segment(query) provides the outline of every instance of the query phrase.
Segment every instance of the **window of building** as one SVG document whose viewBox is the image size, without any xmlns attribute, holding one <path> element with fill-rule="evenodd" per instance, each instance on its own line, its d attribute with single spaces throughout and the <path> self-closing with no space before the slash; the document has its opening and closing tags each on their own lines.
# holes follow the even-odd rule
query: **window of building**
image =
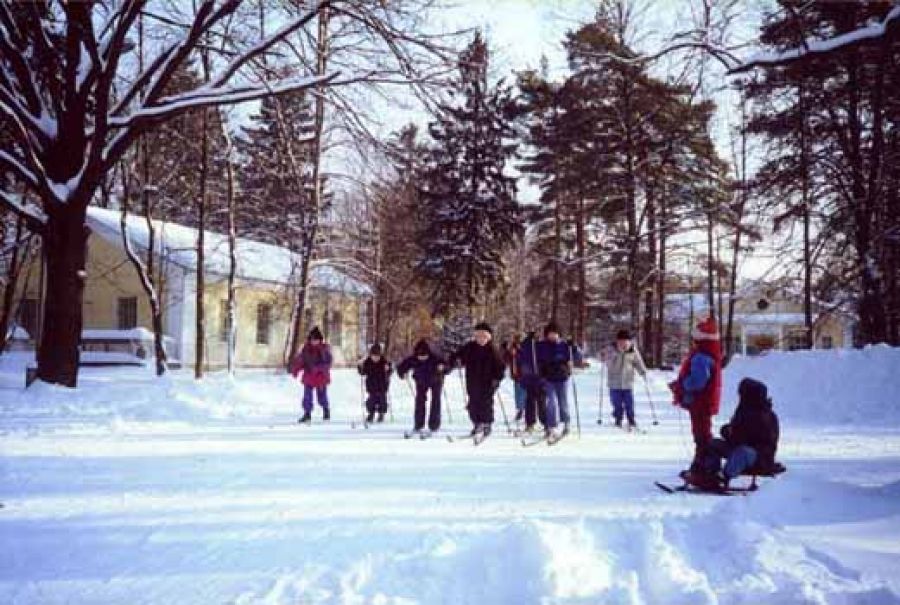
<svg viewBox="0 0 900 605">
<path fill-rule="evenodd" d="M 129 330 L 137 327 L 137 297 L 122 297 L 118 298 L 117 311 L 117 322 L 119 330 Z"/>
<path fill-rule="evenodd" d="M 805 332 L 801 331 L 795 331 L 787 334 L 785 341 L 785 348 L 792 351 L 797 350 L 807 349 L 808 345 Z"/>
<path fill-rule="evenodd" d="M 272 306 L 268 304 L 257 304 L 256 340 L 257 344 L 266 345 L 270 344 L 270 338 L 272 315 Z"/>
<path fill-rule="evenodd" d="M 340 348 L 342 345 L 342 315 L 340 311 L 334 311 L 331 316 L 331 324 L 330 329 L 331 339 L 330 341 L 333 346 Z"/>
<path fill-rule="evenodd" d="M 833 337 L 829 335 L 825 335 L 820 338 L 820 349 L 833 349 Z"/>
<path fill-rule="evenodd" d="M 27 298 L 22 300 L 19 306 L 17 322 L 19 326 L 27 332 L 32 339 L 37 338 L 38 316 L 39 310 L 38 299 Z"/>
<path fill-rule="evenodd" d="M 219 327 L 219 337 L 221 342 L 227 342 L 230 329 L 230 325 L 228 309 L 229 307 L 227 298 L 226 300 L 220 300 Z"/>
<path fill-rule="evenodd" d="M 769 308 L 770 304 L 766 299 L 762 298 L 758 300 L 757 305 L 757 309 L 761 311 L 765 311 Z"/>
</svg>

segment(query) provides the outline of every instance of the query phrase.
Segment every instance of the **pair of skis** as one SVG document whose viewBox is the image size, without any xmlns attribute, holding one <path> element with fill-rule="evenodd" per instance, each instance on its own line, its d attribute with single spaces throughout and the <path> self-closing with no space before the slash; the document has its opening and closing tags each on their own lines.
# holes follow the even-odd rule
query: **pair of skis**
<svg viewBox="0 0 900 605">
<path fill-rule="evenodd" d="M 532 447 L 545 442 L 548 446 L 553 446 L 557 444 L 569 435 L 569 431 L 564 431 L 559 433 L 552 432 L 548 435 L 547 433 L 543 433 L 534 438 L 528 439 L 524 437 L 521 438 L 521 445 L 524 447 Z"/>
</svg>

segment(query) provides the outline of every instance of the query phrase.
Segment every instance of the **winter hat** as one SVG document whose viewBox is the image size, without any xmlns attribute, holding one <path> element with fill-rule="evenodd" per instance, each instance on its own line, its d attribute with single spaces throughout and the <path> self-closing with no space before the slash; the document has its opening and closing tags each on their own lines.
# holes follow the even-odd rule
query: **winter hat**
<svg viewBox="0 0 900 605">
<path fill-rule="evenodd" d="M 715 320 L 711 315 L 698 324 L 692 333 L 692 339 L 699 341 L 718 341 L 719 339 L 718 327 Z"/>
<path fill-rule="evenodd" d="M 430 347 L 426 339 L 420 339 L 414 347 L 414 353 L 416 356 L 425 355 L 430 355 L 431 353 Z"/>
<path fill-rule="evenodd" d="M 551 333 L 555 333 L 560 334 L 561 332 L 558 324 L 553 319 L 544 327 L 544 336 L 546 337 Z"/>
<path fill-rule="evenodd" d="M 322 332 L 318 327 L 314 327 L 309 333 L 308 338 L 309 341 L 315 340 L 324 341 L 324 337 Z"/>
<path fill-rule="evenodd" d="M 616 340 L 631 340 L 631 336 L 630 332 L 626 329 L 622 329 L 617 332 L 616 336 Z"/>
<path fill-rule="evenodd" d="M 369 351 L 370 355 L 379 355 L 379 357 L 382 353 L 382 348 L 380 344 L 376 343 L 370 347 Z"/>
<path fill-rule="evenodd" d="M 474 327 L 474 331 L 485 331 L 492 335 L 492 330 L 489 324 L 483 321 L 478 323 Z"/>
<path fill-rule="evenodd" d="M 769 403 L 767 387 L 764 383 L 750 378 L 743 378 L 739 384 L 738 389 L 738 393 L 741 401 L 746 402 L 757 407 L 761 407 Z"/>
</svg>

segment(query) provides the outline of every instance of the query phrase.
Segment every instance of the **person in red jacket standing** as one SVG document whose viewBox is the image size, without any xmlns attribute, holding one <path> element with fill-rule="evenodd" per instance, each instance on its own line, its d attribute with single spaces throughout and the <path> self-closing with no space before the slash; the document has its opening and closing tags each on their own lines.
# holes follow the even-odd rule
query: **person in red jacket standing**
<svg viewBox="0 0 900 605">
<path fill-rule="evenodd" d="M 309 334 L 306 342 L 291 364 L 290 371 L 295 378 L 302 372 L 302 382 L 304 386 L 303 409 L 305 414 L 297 421 L 302 424 L 311 422 L 311 414 L 313 406 L 313 392 L 315 392 L 317 401 L 322 408 L 324 421 L 328 421 L 330 417 L 329 403 L 327 396 L 327 387 L 330 383 L 330 371 L 332 364 L 332 356 L 329 345 L 325 342 L 322 332 L 318 327 L 314 327 Z"/>
<path fill-rule="evenodd" d="M 698 324 L 692 333 L 693 345 L 687 357 L 682 364 L 677 379 L 669 384 L 674 396 L 673 404 L 688 410 L 695 444 L 695 454 L 691 470 L 700 470 L 708 447 L 713 438 L 712 429 L 712 419 L 719 411 L 721 395 L 722 371 L 722 360 L 720 340 L 716 320 L 711 316 Z"/>
</svg>

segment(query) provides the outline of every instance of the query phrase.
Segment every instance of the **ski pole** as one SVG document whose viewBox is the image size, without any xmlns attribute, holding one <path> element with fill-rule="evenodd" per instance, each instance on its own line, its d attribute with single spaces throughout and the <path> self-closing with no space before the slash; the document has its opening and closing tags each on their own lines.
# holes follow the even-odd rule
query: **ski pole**
<svg viewBox="0 0 900 605">
<path fill-rule="evenodd" d="M 576 422 L 576 428 L 579 439 L 581 435 L 580 424 L 580 419 L 577 389 L 577 382 L 575 379 L 575 369 L 576 365 L 575 360 L 575 346 L 570 344 L 569 349 L 570 357 L 570 361 L 572 365 L 572 374 L 571 378 L 573 391 L 573 399 L 575 408 Z"/>
<path fill-rule="evenodd" d="M 390 423 L 393 424 L 394 422 L 394 415 L 392 402 L 390 396 L 389 390 L 385 393 L 385 397 L 388 408 Z M 386 369 L 388 385 L 390 382 L 390 377 L 393 370 L 392 364 L 388 363 L 387 370 Z"/>
<path fill-rule="evenodd" d="M 653 425 L 659 425 L 659 421 L 658 421 L 653 400 L 651 396 L 651 392 L 649 387 L 649 383 L 645 375 L 643 378 L 644 380 L 647 396 L 651 411 Z"/>
<path fill-rule="evenodd" d="M 572 381 L 573 390 L 576 422 L 576 428 L 579 440 L 581 436 L 580 417 L 578 400 L 578 396 L 577 383 L 574 377 L 574 373 L 573 372 Z"/>
<path fill-rule="evenodd" d="M 512 434 L 512 431 L 504 405 L 502 396 L 498 388 L 496 393 L 498 401 L 499 401 L 502 414 L 506 428 L 508 433 Z"/>
<path fill-rule="evenodd" d="M 600 365 L 600 383 L 599 394 L 598 413 L 597 424 L 602 424 L 602 412 L 605 393 L 605 376 L 607 367 L 605 361 L 601 360 Z"/>
<path fill-rule="evenodd" d="M 362 376 L 360 376 L 360 399 L 363 424 L 365 427 L 367 424 L 367 416 L 365 404 L 365 378 Z"/>
<path fill-rule="evenodd" d="M 449 396 L 448 398 L 446 392 L 443 397 L 445 404 L 447 416 L 447 421 L 450 426 L 453 422 L 452 417 L 452 408 Z M 442 372 L 440 384 L 443 391 L 444 376 Z"/>
</svg>

